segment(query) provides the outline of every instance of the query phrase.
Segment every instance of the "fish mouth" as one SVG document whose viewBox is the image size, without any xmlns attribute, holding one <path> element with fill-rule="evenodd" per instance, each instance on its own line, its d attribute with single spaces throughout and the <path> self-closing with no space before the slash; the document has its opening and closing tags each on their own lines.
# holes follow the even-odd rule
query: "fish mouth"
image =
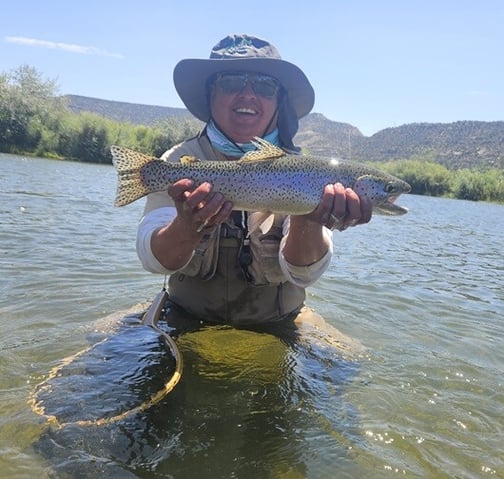
<svg viewBox="0 0 504 479">
<path fill-rule="evenodd" d="M 385 215 L 394 216 L 398 216 L 406 214 L 408 211 L 408 209 L 402 206 L 395 204 L 395 202 L 399 196 L 389 196 L 386 201 L 380 204 L 375 206 L 375 211 Z"/>
</svg>

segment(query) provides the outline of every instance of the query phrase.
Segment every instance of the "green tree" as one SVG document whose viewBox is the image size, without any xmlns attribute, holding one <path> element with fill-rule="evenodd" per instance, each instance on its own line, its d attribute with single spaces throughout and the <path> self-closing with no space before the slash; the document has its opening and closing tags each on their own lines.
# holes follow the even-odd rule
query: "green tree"
<svg viewBox="0 0 504 479">
<path fill-rule="evenodd" d="M 22 151 L 26 149 L 31 149 L 36 147 L 42 136 L 41 127 L 56 108 L 64 106 L 56 97 L 57 88 L 55 80 L 44 80 L 41 75 L 34 68 L 24 65 L 17 69 L 0 75 L 0 148 L 4 151 Z"/>
<path fill-rule="evenodd" d="M 84 123 L 81 130 L 78 134 L 73 149 L 73 157 L 82 161 L 102 163 L 110 162 L 110 157 L 108 145 L 107 132 L 105 127 L 91 123 Z"/>
<path fill-rule="evenodd" d="M 482 176 L 476 172 L 471 171 L 467 169 L 462 170 L 458 171 L 454 182 L 453 189 L 454 196 L 459 199 L 471 200 L 475 201 L 484 199 L 484 184 Z"/>
<path fill-rule="evenodd" d="M 463 199 L 477 201 L 489 201 L 504 202 L 504 171 L 493 169 L 484 172 L 466 169 L 462 169 L 454 173 L 453 183 L 452 188 L 453 196 L 459 199 Z"/>
<path fill-rule="evenodd" d="M 399 177 L 410 184 L 412 188 L 412 193 L 422 195 L 441 196 L 447 194 L 450 190 L 450 178 L 451 174 L 447 168 L 441 165 L 432 162 L 419 160 L 397 160 L 381 164 L 381 167 L 386 171 Z"/>
</svg>

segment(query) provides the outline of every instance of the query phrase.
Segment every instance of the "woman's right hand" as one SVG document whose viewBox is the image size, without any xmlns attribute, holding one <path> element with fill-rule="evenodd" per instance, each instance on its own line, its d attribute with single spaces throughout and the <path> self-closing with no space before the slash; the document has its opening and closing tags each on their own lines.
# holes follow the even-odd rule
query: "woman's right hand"
<svg viewBox="0 0 504 479">
<path fill-rule="evenodd" d="M 204 183 L 195 188 L 193 180 L 181 179 L 172 185 L 168 190 L 168 194 L 173 198 L 177 213 L 174 219 L 168 224 L 154 231 L 152 235 L 150 244 L 152 252 L 156 258 L 167 270 L 176 271 L 183 267 L 191 258 L 195 249 L 203 237 L 205 228 L 212 227 L 225 221 L 231 213 L 233 206 L 231 202 L 225 200 L 222 193 L 214 192 L 211 183 Z"/>
<path fill-rule="evenodd" d="M 204 228 L 214 226 L 226 221 L 233 209 L 233 204 L 225 199 L 223 195 L 218 192 L 214 192 L 212 184 L 205 182 L 194 188 L 194 182 L 189 179 L 181 179 L 169 187 L 168 193 L 174 201 L 177 211 L 178 221 L 182 222 L 187 228 L 195 232 L 201 232 Z"/>
</svg>

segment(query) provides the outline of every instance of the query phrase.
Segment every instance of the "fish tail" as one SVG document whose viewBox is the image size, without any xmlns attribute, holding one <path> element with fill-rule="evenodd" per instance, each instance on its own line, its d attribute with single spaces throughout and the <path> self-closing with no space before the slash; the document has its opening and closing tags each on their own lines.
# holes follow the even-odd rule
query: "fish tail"
<svg viewBox="0 0 504 479">
<path fill-rule="evenodd" d="M 150 191 L 142 180 L 141 170 L 143 166 L 153 160 L 153 158 L 125 147 L 111 145 L 112 162 L 118 173 L 118 181 L 115 202 L 115 206 L 125 206 L 148 194 Z"/>
</svg>

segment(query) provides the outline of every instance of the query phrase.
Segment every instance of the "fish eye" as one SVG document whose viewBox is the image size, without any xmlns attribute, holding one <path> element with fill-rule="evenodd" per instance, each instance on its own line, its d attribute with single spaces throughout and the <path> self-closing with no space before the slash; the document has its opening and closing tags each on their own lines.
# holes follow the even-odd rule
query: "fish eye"
<svg viewBox="0 0 504 479">
<path fill-rule="evenodd" d="M 385 192 L 388 193 L 394 193 L 396 190 L 394 183 L 390 182 L 385 185 Z"/>
</svg>

